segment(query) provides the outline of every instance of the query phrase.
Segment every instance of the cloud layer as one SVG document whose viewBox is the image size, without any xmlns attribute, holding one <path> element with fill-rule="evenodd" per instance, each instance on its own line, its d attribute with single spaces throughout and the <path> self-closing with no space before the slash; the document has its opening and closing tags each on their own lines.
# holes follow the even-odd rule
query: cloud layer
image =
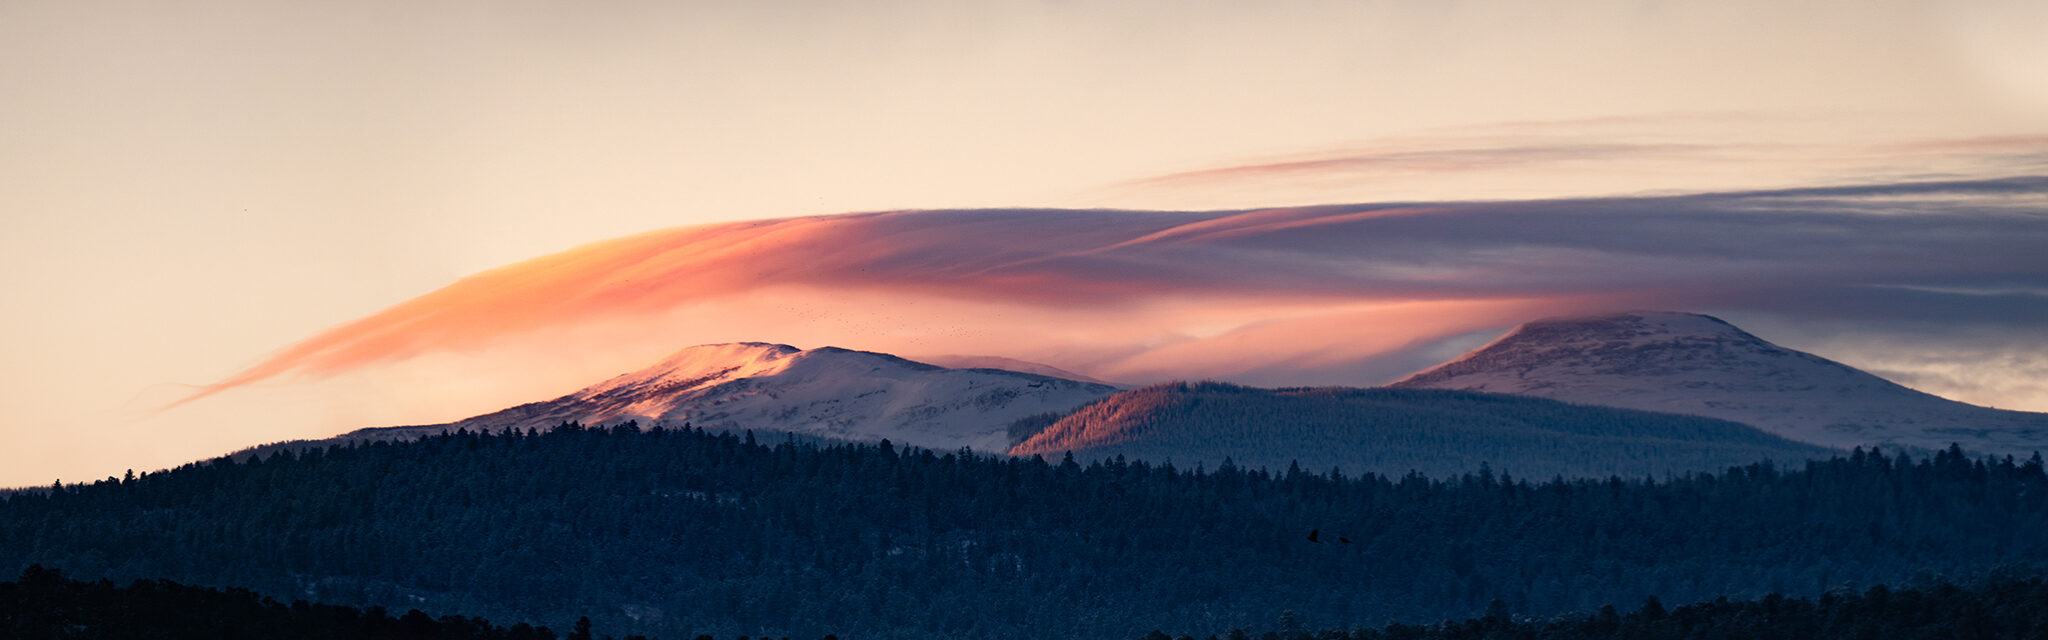
<svg viewBox="0 0 2048 640">
<path fill-rule="evenodd" d="M 1752 190 L 1823 184 L 1979 179 L 1991 176 L 2037 175 L 2048 170 L 2048 135 L 2013 133 L 1988 135 L 1941 131 L 1917 131 L 1865 115 L 1842 114 L 1820 117 L 1730 112 L 1678 112 L 1654 115 L 1497 123 L 1444 128 L 1342 144 L 1318 150 L 1243 160 L 1128 181 L 1104 189 L 1100 195 L 1108 202 L 1200 202 L 1212 207 L 1283 202 L 1352 202 L 1419 199 L 1517 199 Z"/>
<path fill-rule="evenodd" d="M 1789 327 L 1832 327 L 1830 335 L 1925 336 L 1931 341 L 1996 340 L 2024 372 L 2048 361 L 2039 337 L 2048 312 L 2048 178 L 2028 177 L 1645 197 L 1497 202 L 1398 203 L 1201 212 L 1098 210 L 943 210 L 850 214 L 678 228 L 616 239 L 492 270 L 305 340 L 200 393 L 196 398 L 285 374 L 336 375 L 428 356 L 608 349 L 647 359 L 689 344 L 736 339 L 800 342 L 916 353 L 970 352 L 1037 360 L 1104 378 L 1222 377 L 1266 384 L 1376 384 L 1443 355 L 1441 346 L 1542 315 L 1639 308 L 1708 311 Z M 2008 396 L 2008 407 L 2048 399 L 2041 389 L 1996 375 L 1955 376 Z M 1929 375 L 1954 367 L 1914 353 Z"/>
</svg>

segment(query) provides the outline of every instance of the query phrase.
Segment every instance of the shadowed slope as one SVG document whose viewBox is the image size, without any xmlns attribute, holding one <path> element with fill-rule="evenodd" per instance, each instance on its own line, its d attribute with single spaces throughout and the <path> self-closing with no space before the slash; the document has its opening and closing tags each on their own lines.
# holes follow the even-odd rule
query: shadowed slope
<svg viewBox="0 0 2048 640">
<path fill-rule="evenodd" d="M 1218 383 L 1170 383 L 1117 394 L 1078 409 L 1010 450 L 1013 455 L 1057 455 L 1069 451 L 1089 459 L 1118 455 L 1185 466 L 1200 462 L 1213 466 L 1227 458 L 1240 465 L 1279 469 L 1298 462 L 1304 469 L 1401 474 L 1414 469 L 1435 477 L 1477 471 L 1482 463 L 1523 476 L 1603 477 L 1613 475 L 1637 476 L 1714 470 L 1770 459 L 1787 462 L 1828 455 L 1823 448 L 1791 442 L 1740 424 L 1711 419 L 1577 405 L 1504 395 L 1428 390 L 1327 388 L 1266 390 Z"/>
</svg>

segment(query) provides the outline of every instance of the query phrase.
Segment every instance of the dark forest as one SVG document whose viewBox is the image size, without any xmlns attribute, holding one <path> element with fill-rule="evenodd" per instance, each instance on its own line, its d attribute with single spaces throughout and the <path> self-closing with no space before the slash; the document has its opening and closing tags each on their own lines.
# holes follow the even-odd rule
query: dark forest
<svg viewBox="0 0 2048 640">
<path fill-rule="evenodd" d="M 85 580 L 158 579 L 209 587 L 239 587 L 280 599 L 453 612 L 564 629 L 583 616 L 616 634 L 884 638 L 1137 638 L 1152 630 L 1202 637 L 1235 629 L 1273 629 L 1283 613 L 1296 629 L 1374 629 L 1448 619 L 1547 620 L 1658 599 L 1673 603 L 1816 598 L 1886 585 L 1901 590 L 2031 573 L 2048 555 L 2048 482 L 2040 459 L 1973 459 L 1954 449 L 1919 458 L 1864 451 L 1790 468 L 1759 464 L 1679 477 L 1532 481 L 1489 469 L 1452 478 L 1216 467 L 1187 469 L 1114 459 L 1094 464 L 903 449 L 889 445 L 800 443 L 689 429 L 585 428 L 567 425 L 548 432 L 499 435 L 456 433 L 412 441 L 281 452 L 240 462 L 226 457 L 162 472 L 14 494 L 0 504 L 0 569 L 14 575 L 37 563 Z"/>
</svg>

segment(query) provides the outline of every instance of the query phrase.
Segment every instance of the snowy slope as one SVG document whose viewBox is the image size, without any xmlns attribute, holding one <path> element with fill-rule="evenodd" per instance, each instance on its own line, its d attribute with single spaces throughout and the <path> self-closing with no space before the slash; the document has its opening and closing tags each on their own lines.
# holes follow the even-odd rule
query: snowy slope
<svg viewBox="0 0 2048 640">
<path fill-rule="evenodd" d="M 917 361 L 948 368 L 961 369 L 995 369 L 1034 374 L 1057 378 L 1115 386 L 1126 386 L 1077 373 L 1040 363 L 998 356 L 987 356 L 947 354 L 943 355 L 919 356 L 912 359 Z"/>
<path fill-rule="evenodd" d="M 703 428 L 789 432 L 836 439 L 872 441 L 880 439 L 937 450 L 973 449 L 998 453 L 1010 447 L 1007 425 L 1025 416 L 1070 409 L 1118 390 L 1106 385 L 996 369 L 949 369 L 883 354 L 826 347 L 806 351 L 780 344 L 735 343 L 689 347 L 644 370 L 623 375 L 554 400 L 526 404 L 448 424 L 361 430 L 346 438 L 386 438 L 464 428 L 471 430 L 547 429 L 568 420 L 594 426 L 634 419 L 646 426 L 691 424 Z"/>
<path fill-rule="evenodd" d="M 1834 447 L 1881 444 L 1943 449 L 1953 442 L 1978 452 L 2024 454 L 2048 448 L 2048 414 L 1999 410 L 1960 403 L 1919 392 L 1824 358 L 1776 346 L 1711 316 L 1666 312 L 1641 312 L 1592 317 L 1546 319 L 1525 324 L 1494 342 L 1457 359 L 1397 381 L 1395 387 L 1452 389 L 1528 395 L 1573 402 L 1706 416 L 1745 423 L 1794 440 Z"/>
</svg>

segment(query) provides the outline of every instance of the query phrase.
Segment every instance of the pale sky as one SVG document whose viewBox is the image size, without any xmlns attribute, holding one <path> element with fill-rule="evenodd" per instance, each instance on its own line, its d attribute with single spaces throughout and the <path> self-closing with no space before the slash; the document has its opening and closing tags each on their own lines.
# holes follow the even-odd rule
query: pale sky
<svg viewBox="0 0 2048 640">
<path fill-rule="evenodd" d="M 910 208 L 1029 207 L 1220 209 L 1346 202 L 1523 198 L 1689 192 L 2048 174 L 2048 6 L 2037 2 L 1009 2 L 124 2 L 0 0 L 0 353 L 0 486 L 84 480 L 173 465 L 262 442 L 461 417 L 576 388 L 566 374 L 615 373 L 648 351 L 730 338 L 647 335 L 637 351 L 526 354 L 524 361 L 432 352 L 387 370 L 282 377 L 157 413 L 154 408 L 261 362 L 292 344 L 495 267 L 626 234 L 712 222 Z M 1881 334 L 1832 334 L 1745 306 L 1786 345 L 1888 372 L 1901 382 L 1942 380 L 1944 395 L 2009 408 L 2048 410 L 2048 394 L 2022 383 L 2048 361 L 2038 336 L 1929 333 L 1923 347 L 1906 349 Z M 748 339 L 794 343 L 838 335 L 798 325 Z M 1223 334 L 1268 319 L 1228 318 L 1205 330 Z M 2039 277 L 1995 284 L 2040 297 Z M 519 373 L 554 358 L 559 379 Z"/>
</svg>

